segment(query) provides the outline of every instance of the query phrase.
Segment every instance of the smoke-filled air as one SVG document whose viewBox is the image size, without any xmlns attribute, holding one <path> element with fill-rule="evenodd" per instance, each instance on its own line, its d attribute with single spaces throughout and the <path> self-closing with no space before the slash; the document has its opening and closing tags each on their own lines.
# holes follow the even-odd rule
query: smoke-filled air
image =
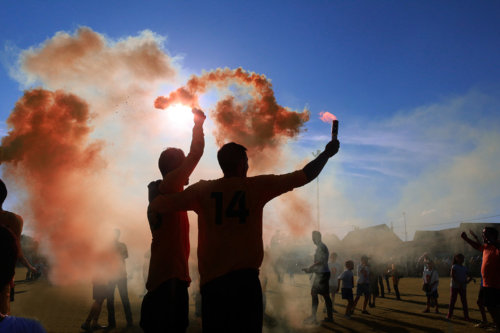
<svg viewBox="0 0 500 333">
<path fill-rule="evenodd" d="M 163 38 L 147 30 L 134 37 L 112 40 L 84 26 L 72 35 L 61 31 L 37 47 L 21 52 L 15 78 L 28 89 L 12 110 L 7 122 L 9 132 L 2 140 L 0 155 L 4 180 L 21 199 L 15 209 L 25 220 L 49 260 L 51 281 L 59 284 L 87 281 L 100 272 L 113 273 L 113 267 L 106 264 L 110 262 L 113 228 L 122 229 L 122 239 L 129 245 L 132 260 L 139 268 L 151 240 L 145 213 L 147 205 L 147 183 L 160 177 L 156 165 L 159 154 L 166 146 L 188 147 L 192 120 L 182 124 L 185 128 L 180 129 L 171 114 L 175 109 L 168 106 L 180 104 L 190 107 L 199 107 L 201 97 L 208 92 L 215 92 L 218 100 L 204 108 L 213 126 L 205 129 L 207 139 L 219 146 L 232 140 L 248 147 L 251 172 L 266 171 L 287 162 L 280 154 L 285 143 L 298 135 L 309 118 L 308 110 L 294 111 L 277 103 L 269 78 L 243 69 L 216 69 L 182 81 L 179 61 L 165 52 Z M 283 221 L 294 221 L 285 214 L 304 214 L 302 221 L 311 220 L 307 203 L 293 209 L 296 199 L 277 202 L 278 211 L 285 213 Z M 289 229 L 301 234 L 306 228 L 291 224 Z M 172 91 L 165 97 L 159 97 L 168 86 Z M 200 172 L 214 179 L 218 173 Z M 188 108 L 179 112 L 190 113 Z M 216 154 L 207 150 L 205 154 Z"/>
</svg>

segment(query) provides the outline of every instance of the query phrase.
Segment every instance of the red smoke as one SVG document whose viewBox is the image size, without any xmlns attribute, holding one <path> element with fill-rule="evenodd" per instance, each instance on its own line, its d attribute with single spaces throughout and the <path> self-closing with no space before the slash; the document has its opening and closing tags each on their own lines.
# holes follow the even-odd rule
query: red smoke
<svg viewBox="0 0 500 333">
<path fill-rule="evenodd" d="M 323 112 L 320 112 L 320 119 L 324 122 L 332 122 L 333 120 L 337 120 L 337 117 L 329 112 L 325 111 L 321 111 Z"/>
<path fill-rule="evenodd" d="M 74 95 L 59 91 L 53 92 L 41 89 L 27 91 L 16 104 L 7 121 L 9 132 L 2 140 L 0 151 L 0 161 L 4 166 L 3 176 L 17 180 L 24 180 L 27 200 L 22 206 L 30 208 L 36 223 L 36 233 L 49 241 L 48 245 L 51 250 L 50 262 L 54 264 L 51 271 L 53 282 L 70 282 L 72 278 L 83 276 L 94 269 L 92 260 L 103 247 L 95 244 L 97 229 L 92 233 L 88 231 L 88 220 L 97 216 L 92 214 L 93 208 L 89 199 L 92 192 L 92 182 L 87 182 L 88 188 L 81 186 L 93 174 L 100 171 L 105 165 L 101 157 L 102 143 L 97 141 L 89 143 L 89 135 L 93 129 L 89 126 L 90 114 L 86 102 Z M 98 256 L 106 258 L 106 253 Z"/>
<path fill-rule="evenodd" d="M 257 171 L 265 169 L 272 165 L 276 165 L 279 160 L 279 152 L 277 148 L 283 143 L 286 138 L 293 138 L 299 133 L 303 125 L 309 118 L 309 111 L 296 112 L 279 105 L 276 100 L 270 81 L 263 75 L 247 72 L 240 68 L 232 70 L 226 68 L 212 71 L 199 76 L 192 76 L 185 86 L 174 91 L 165 97 L 158 97 L 155 102 L 155 107 L 164 109 L 175 103 L 180 103 L 194 107 L 198 107 L 198 98 L 210 88 L 214 88 L 227 95 L 219 100 L 211 114 L 212 118 L 216 125 L 215 135 L 217 144 L 221 146 L 225 143 L 232 141 L 242 144 L 248 148 L 250 160 L 253 156 L 252 168 Z M 236 87 L 237 94 L 229 93 L 231 87 Z"/>
</svg>

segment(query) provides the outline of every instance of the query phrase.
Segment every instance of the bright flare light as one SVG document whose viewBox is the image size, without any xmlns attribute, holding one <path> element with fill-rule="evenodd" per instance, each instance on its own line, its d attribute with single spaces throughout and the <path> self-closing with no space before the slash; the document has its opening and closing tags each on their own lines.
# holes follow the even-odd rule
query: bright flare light
<svg viewBox="0 0 500 333">
<path fill-rule="evenodd" d="M 169 107 L 164 111 L 167 117 L 167 120 L 171 126 L 180 130 L 186 129 L 191 130 L 193 124 L 193 114 L 190 107 L 180 104 L 176 104 Z"/>
</svg>

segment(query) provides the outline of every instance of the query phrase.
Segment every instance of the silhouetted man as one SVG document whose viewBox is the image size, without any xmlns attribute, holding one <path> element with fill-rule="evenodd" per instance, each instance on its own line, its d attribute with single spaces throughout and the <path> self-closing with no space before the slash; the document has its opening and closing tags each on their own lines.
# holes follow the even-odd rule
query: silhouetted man
<svg viewBox="0 0 500 333">
<path fill-rule="evenodd" d="M 146 287 L 148 291 L 144 297 L 141 309 L 141 321 L 140 325 L 146 333 L 153 332 L 185 332 L 188 325 L 188 289 L 191 279 L 189 274 L 188 261 L 190 251 L 189 234 L 189 221 L 186 211 L 170 211 L 161 213 L 148 207 L 148 219 L 152 237 L 150 263 Z M 206 117 L 201 110 L 193 109 L 194 119 L 194 127 L 190 151 L 186 157 L 183 151 L 177 148 L 168 148 L 161 153 L 158 164 L 163 179 L 152 182 L 148 185 L 150 202 L 159 195 L 180 192 L 188 182 L 190 176 L 203 154 L 204 146 L 203 124 Z"/>
<path fill-rule="evenodd" d="M 224 145 L 218 152 L 217 157 L 224 176 L 218 180 L 201 181 L 176 194 L 158 196 L 150 205 L 151 210 L 160 213 L 175 211 L 194 210 L 198 215 L 198 264 L 199 268 L 202 300 L 202 324 L 204 332 L 261 332 L 263 315 L 262 292 L 258 276 L 263 257 L 262 222 L 263 209 L 266 203 L 276 197 L 297 187 L 303 186 L 317 177 L 329 159 L 338 152 L 340 142 L 336 140 L 327 144 L 326 149 L 302 169 L 288 174 L 247 177 L 248 163 L 246 148 L 233 142 Z"/>
<path fill-rule="evenodd" d="M 328 264 L 329 251 L 325 244 L 321 240 L 321 233 L 318 231 L 312 231 L 312 238 L 313 242 L 316 246 L 316 251 L 314 257 L 314 263 L 309 267 L 302 270 L 308 273 L 314 273 L 314 277 L 313 284 L 311 288 L 312 304 L 312 309 L 311 316 L 304 320 L 304 324 L 316 324 L 316 315 L 319 302 L 318 295 L 320 295 L 324 298 L 327 311 L 327 317 L 323 320 L 326 322 L 333 322 L 333 317 L 332 302 L 329 293 L 330 270 Z"/>
<path fill-rule="evenodd" d="M 127 278 L 127 274 L 125 261 L 128 257 L 127 245 L 119 241 L 120 233 L 120 229 L 115 229 L 115 237 L 113 246 L 115 250 L 117 266 L 116 277 L 110 281 L 109 290 L 109 296 L 107 300 L 108 320 L 108 325 L 110 329 L 116 327 L 114 300 L 114 294 L 115 288 L 118 288 L 119 293 L 124 309 L 124 311 L 128 327 L 133 326 L 132 312 L 128 295 Z"/>
</svg>

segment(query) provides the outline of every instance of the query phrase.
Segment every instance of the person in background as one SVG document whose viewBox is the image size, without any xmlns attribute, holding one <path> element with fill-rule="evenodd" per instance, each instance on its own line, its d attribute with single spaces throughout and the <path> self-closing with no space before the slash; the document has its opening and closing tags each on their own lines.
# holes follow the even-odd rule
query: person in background
<svg viewBox="0 0 500 333">
<path fill-rule="evenodd" d="M 311 316 L 304 320 L 304 324 L 312 324 L 316 323 L 316 315 L 319 302 L 318 294 L 324 297 L 327 312 L 327 316 L 324 321 L 329 322 L 333 322 L 332 301 L 329 295 L 329 290 L 330 270 L 328 264 L 329 251 L 325 244 L 321 240 L 321 233 L 318 231 L 312 231 L 312 239 L 317 248 L 314 257 L 314 262 L 310 267 L 302 269 L 305 273 L 314 273 L 314 277 L 313 284 L 311 288 L 312 304 L 312 309 Z"/>
<path fill-rule="evenodd" d="M 353 310 L 354 310 L 360 298 L 364 295 L 364 300 L 362 310 L 362 314 L 370 314 L 366 309 L 370 296 L 370 268 L 368 264 L 368 256 L 362 256 L 360 266 L 359 264 L 357 272 L 358 274 L 357 287 L 356 298 L 354 299 Z"/>
<path fill-rule="evenodd" d="M 16 235 L 13 234 L 11 230 L 7 229 L 6 227 L 0 226 L 0 251 L 1 255 L 0 266 L 0 288 L 8 287 L 14 276 L 16 263 L 18 259 L 20 248 L 19 242 Z M 12 316 L 5 312 L 0 311 L 0 333 L 45 333 L 46 331 L 40 323 L 34 320 L 30 319 Z"/>
<path fill-rule="evenodd" d="M 469 322 L 468 307 L 466 293 L 466 285 L 473 279 L 469 275 L 467 269 L 463 264 L 465 258 L 463 254 L 459 253 L 454 256 L 453 263 L 452 268 L 451 266 L 450 296 L 449 311 L 448 309 L 447 319 L 451 319 L 454 310 L 456 299 L 459 294 L 461 299 L 464 315 L 464 319 Z"/>
<path fill-rule="evenodd" d="M 352 260 L 347 260 L 345 263 L 345 271 L 338 276 L 337 292 L 338 292 L 341 284 L 342 284 L 341 294 L 343 299 L 347 300 L 348 303 L 346 307 L 345 313 L 345 317 L 350 318 L 354 310 L 353 294 L 354 280 L 354 273 L 353 275 L 354 264 Z"/>
<path fill-rule="evenodd" d="M 119 294 L 122 302 L 127 323 L 127 327 L 132 327 L 133 325 L 132 313 L 128 295 L 127 278 L 127 274 L 125 261 L 128 257 L 127 245 L 119 241 L 120 233 L 119 229 L 114 229 L 115 237 L 113 246 L 116 254 L 117 272 L 117 278 L 110 280 L 109 295 L 107 302 L 108 320 L 109 328 L 115 328 L 116 324 L 114 302 L 114 294 L 115 288 L 118 288 Z"/>
<path fill-rule="evenodd" d="M 399 283 L 401 276 L 398 270 L 397 271 L 397 267 L 394 263 L 392 264 L 391 265 L 390 276 L 392 276 L 393 286 L 393 287 L 396 297 L 397 300 L 401 300 L 400 296 L 399 287 Z"/>
<path fill-rule="evenodd" d="M 431 307 L 435 307 L 435 313 L 439 313 L 438 300 L 439 294 L 438 296 L 439 277 L 438 273 L 434 266 L 434 261 L 428 261 L 426 265 L 426 269 L 424 270 L 423 277 L 424 284 L 423 285 L 423 289 L 425 292 L 427 297 L 426 308 L 423 312 L 425 313 L 429 313 Z"/>
</svg>

